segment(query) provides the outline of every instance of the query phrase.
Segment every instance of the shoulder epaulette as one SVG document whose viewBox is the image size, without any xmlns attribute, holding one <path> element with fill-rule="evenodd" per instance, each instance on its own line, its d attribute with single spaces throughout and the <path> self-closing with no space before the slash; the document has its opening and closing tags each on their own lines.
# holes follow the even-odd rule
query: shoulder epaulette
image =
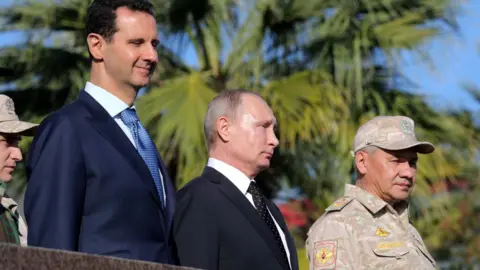
<svg viewBox="0 0 480 270">
<path fill-rule="evenodd" d="M 337 200 L 324 211 L 326 212 L 339 211 L 342 209 L 354 199 L 350 197 L 342 197 Z"/>
</svg>

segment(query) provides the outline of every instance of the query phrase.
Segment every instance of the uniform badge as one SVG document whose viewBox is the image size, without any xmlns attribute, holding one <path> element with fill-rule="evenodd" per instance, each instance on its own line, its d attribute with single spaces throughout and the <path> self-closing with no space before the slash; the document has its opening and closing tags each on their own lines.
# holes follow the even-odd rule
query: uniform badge
<svg viewBox="0 0 480 270">
<path fill-rule="evenodd" d="M 380 242 L 376 244 L 376 248 L 381 250 L 385 250 L 385 249 L 389 250 L 391 249 L 404 247 L 404 243 L 402 242 L 396 241 L 392 241 L 394 242 Z"/>
<path fill-rule="evenodd" d="M 336 207 L 340 206 L 346 202 L 347 198 L 346 197 L 342 197 L 344 198 L 341 198 L 334 202 L 332 205 Z"/>
<path fill-rule="evenodd" d="M 383 237 L 387 237 L 390 233 L 384 229 L 380 227 L 377 227 L 376 234 L 378 236 Z"/>
<path fill-rule="evenodd" d="M 5 105 L 7 109 L 7 113 L 10 114 L 15 114 L 14 104 L 12 100 L 13 99 L 7 99 Z"/>
<path fill-rule="evenodd" d="M 331 241 L 323 241 L 315 242 L 314 249 L 314 265 L 315 269 L 334 269 L 335 267 L 337 254 L 337 243 L 336 239 Z"/>
<path fill-rule="evenodd" d="M 400 124 L 400 129 L 405 133 L 410 134 L 414 133 L 414 128 L 411 122 L 407 120 L 402 120 Z"/>
</svg>

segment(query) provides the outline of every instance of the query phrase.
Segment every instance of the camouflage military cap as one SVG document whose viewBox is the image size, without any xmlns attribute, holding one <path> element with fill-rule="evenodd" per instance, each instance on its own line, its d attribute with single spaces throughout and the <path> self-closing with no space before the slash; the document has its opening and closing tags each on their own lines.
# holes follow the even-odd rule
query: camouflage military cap
<svg viewBox="0 0 480 270">
<path fill-rule="evenodd" d="M 386 150 L 395 150 L 412 149 L 421 154 L 427 154 L 433 152 L 436 148 L 429 142 L 422 142 L 417 140 L 414 129 L 414 121 L 408 117 L 404 116 L 378 116 L 367 122 L 360 127 L 357 132 L 354 141 L 353 148 L 355 152 L 367 146 L 374 146 Z"/>
<path fill-rule="evenodd" d="M 22 121 L 20 121 L 15 111 L 13 100 L 9 97 L 5 95 L 0 95 L 0 133 L 11 134 L 17 134 L 27 136 L 32 136 L 38 124 L 31 123 Z"/>
</svg>

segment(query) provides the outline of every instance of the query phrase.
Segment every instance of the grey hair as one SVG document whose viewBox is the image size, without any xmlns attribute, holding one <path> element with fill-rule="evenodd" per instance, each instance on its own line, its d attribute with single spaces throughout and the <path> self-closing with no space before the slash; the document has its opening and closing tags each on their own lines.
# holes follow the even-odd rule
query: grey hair
<svg viewBox="0 0 480 270">
<path fill-rule="evenodd" d="M 356 154 L 357 153 L 361 151 L 363 152 L 367 152 L 369 154 L 374 154 L 378 149 L 377 147 L 368 145 L 356 151 L 354 157 L 353 163 L 355 171 L 356 177 L 354 178 L 358 178 L 359 174 L 360 175 L 359 171 L 357 167 L 355 158 Z"/>
<path fill-rule="evenodd" d="M 223 116 L 227 117 L 233 121 L 235 121 L 239 110 L 242 104 L 242 97 L 247 94 L 253 95 L 263 99 L 258 93 L 254 92 L 244 89 L 229 89 L 222 92 L 212 100 L 209 102 L 204 122 L 204 131 L 208 149 L 214 144 L 216 136 L 216 122 L 219 118 Z"/>
</svg>

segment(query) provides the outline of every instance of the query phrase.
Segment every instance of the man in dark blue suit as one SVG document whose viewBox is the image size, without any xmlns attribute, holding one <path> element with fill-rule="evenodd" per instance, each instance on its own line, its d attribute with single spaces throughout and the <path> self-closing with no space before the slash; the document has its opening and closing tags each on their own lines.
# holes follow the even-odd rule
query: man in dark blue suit
<svg viewBox="0 0 480 270">
<path fill-rule="evenodd" d="M 156 22 L 153 15 L 152 6 L 149 2 L 138 0 L 121 0 L 115 1 L 95 0 L 88 9 L 87 15 L 86 30 L 89 52 L 92 60 L 90 80 L 77 100 L 49 116 L 41 123 L 30 151 L 28 163 L 29 182 L 25 198 L 25 214 L 29 226 L 28 245 L 38 246 L 171 264 L 176 264 L 177 260 L 172 248 L 171 230 L 175 191 L 167 174 L 166 169 L 153 143 L 145 129 L 138 120 L 133 103 L 139 90 L 148 84 L 158 61 L 156 48 L 159 42 Z"/>
</svg>

